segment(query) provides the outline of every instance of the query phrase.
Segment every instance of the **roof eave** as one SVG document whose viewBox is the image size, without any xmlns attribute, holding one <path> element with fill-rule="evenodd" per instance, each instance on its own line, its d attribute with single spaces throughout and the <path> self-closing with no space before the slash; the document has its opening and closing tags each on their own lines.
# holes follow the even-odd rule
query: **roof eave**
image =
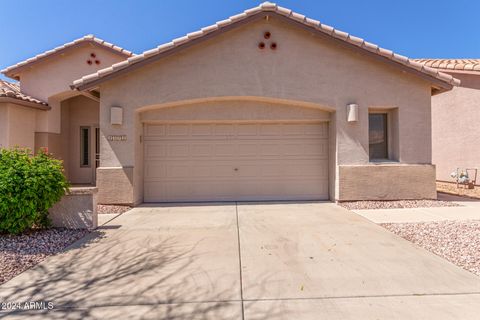
<svg viewBox="0 0 480 320">
<path fill-rule="evenodd" d="M 432 86 L 431 89 L 431 94 L 432 96 L 437 95 L 442 93 L 447 92 L 453 89 L 454 86 L 452 85 L 451 84 L 449 88 L 438 87 Z"/>
<path fill-rule="evenodd" d="M 448 74 L 452 73 L 461 74 L 467 74 L 471 75 L 480 76 L 480 71 L 472 70 L 465 70 L 451 69 L 435 68 L 444 73 L 448 73 Z"/>
<path fill-rule="evenodd" d="M 23 106 L 40 110 L 45 111 L 47 111 L 51 109 L 51 107 L 47 105 L 37 103 L 24 100 L 16 98 L 0 96 L 0 103 L 10 103 L 17 104 Z"/>
</svg>

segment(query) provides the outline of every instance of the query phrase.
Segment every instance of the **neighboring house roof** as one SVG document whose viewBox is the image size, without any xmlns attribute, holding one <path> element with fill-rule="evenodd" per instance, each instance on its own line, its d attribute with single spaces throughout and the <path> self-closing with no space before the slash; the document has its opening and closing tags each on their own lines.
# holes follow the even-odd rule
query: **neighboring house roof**
<svg viewBox="0 0 480 320">
<path fill-rule="evenodd" d="M 459 85 L 460 81 L 447 74 L 441 72 L 398 54 L 341 31 L 288 9 L 269 2 L 265 3 L 195 32 L 189 34 L 125 60 L 74 81 L 72 89 L 82 90 L 94 87 L 98 84 L 133 69 L 155 61 L 174 52 L 178 49 L 186 48 L 203 40 L 239 25 L 262 18 L 267 15 L 273 15 L 282 18 L 286 21 L 300 26 L 316 33 L 335 40 L 339 43 L 355 48 L 382 60 L 401 67 L 405 70 L 427 79 L 431 82 L 436 84 L 443 89 L 438 91 L 450 90 L 453 85 Z"/>
<path fill-rule="evenodd" d="M 36 99 L 22 93 L 21 94 L 20 88 L 18 84 L 12 83 L 2 80 L 0 80 L 0 102 L 4 101 L 20 104 L 26 106 L 45 110 L 49 110 L 50 108 L 46 102 Z"/>
<path fill-rule="evenodd" d="M 0 72 L 6 74 L 4 75 L 10 76 L 24 67 L 43 60 L 53 55 L 61 53 L 65 50 L 71 48 L 87 43 L 90 43 L 102 47 L 126 57 L 130 57 L 133 56 L 133 53 L 120 47 L 114 45 L 96 37 L 93 35 L 87 35 L 83 37 L 55 48 L 47 51 L 28 59 L 6 68 L 0 71 Z"/>
<path fill-rule="evenodd" d="M 428 67 L 450 71 L 475 71 L 480 72 L 480 59 L 414 59 L 415 61 L 423 64 Z"/>
</svg>

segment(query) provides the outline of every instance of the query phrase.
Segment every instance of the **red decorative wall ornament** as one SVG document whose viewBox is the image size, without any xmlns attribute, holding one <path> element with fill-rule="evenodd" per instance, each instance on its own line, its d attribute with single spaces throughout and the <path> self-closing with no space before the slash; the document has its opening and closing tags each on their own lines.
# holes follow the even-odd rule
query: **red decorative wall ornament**
<svg viewBox="0 0 480 320">
<path fill-rule="evenodd" d="M 92 65 L 93 61 L 92 63 L 92 59 L 91 61 L 90 59 L 86 61 L 88 65 Z"/>
<path fill-rule="evenodd" d="M 264 49 L 268 46 L 272 50 L 276 50 L 277 48 L 277 43 L 272 41 L 272 35 L 270 31 L 265 31 L 263 34 L 263 38 L 267 40 L 258 43 L 258 48 L 263 50 Z"/>
<path fill-rule="evenodd" d="M 95 60 L 95 64 L 99 65 L 100 64 L 100 60 L 96 59 L 98 60 Z"/>
<path fill-rule="evenodd" d="M 91 52 L 90 57 L 95 58 L 96 58 L 96 54 L 94 53 L 92 53 Z"/>
</svg>

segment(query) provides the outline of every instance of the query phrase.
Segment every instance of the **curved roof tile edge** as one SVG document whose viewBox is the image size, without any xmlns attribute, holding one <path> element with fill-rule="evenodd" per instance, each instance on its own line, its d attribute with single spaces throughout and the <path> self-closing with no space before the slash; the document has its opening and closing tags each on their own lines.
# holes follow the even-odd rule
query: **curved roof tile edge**
<svg viewBox="0 0 480 320">
<path fill-rule="evenodd" d="M 0 98 L 10 98 L 37 104 L 43 106 L 47 107 L 48 103 L 45 102 L 27 95 L 21 93 L 20 88 L 18 84 L 8 82 L 0 79 Z"/>
<path fill-rule="evenodd" d="M 220 21 L 213 25 L 208 26 L 167 43 L 129 58 L 126 60 L 83 77 L 73 82 L 72 89 L 84 89 L 90 84 L 97 81 L 106 76 L 111 75 L 119 71 L 127 68 L 151 57 L 172 49 L 227 26 L 245 19 L 260 12 L 273 12 L 299 22 L 309 27 L 313 27 L 317 30 L 334 38 L 345 41 L 362 49 L 382 56 L 413 70 L 419 71 L 440 81 L 448 85 L 457 86 L 460 84 L 460 80 L 456 79 L 449 74 L 443 73 L 434 68 L 432 68 L 389 50 L 382 48 L 375 44 L 370 43 L 361 38 L 356 37 L 315 20 L 306 17 L 287 8 L 281 7 L 274 3 L 268 2 L 264 2 L 258 6 L 244 11 L 227 19 Z"/>
<path fill-rule="evenodd" d="M 480 72 L 480 59 L 411 59 L 422 64 L 428 67 L 438 69 L 449 71 L 463 71 Z"/>
</svg>

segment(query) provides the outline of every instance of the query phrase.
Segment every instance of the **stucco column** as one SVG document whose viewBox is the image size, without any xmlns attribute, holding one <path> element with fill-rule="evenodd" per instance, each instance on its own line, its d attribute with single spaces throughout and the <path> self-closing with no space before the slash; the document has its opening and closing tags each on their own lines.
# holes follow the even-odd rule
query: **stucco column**
<svg viewBox="0 0 480 320">
<path fill-rule="evenodd" d="M 135 203 L 134 190 L 134 180 L 133 176 L 135 163 L 135 120 L 133 112 L 121 105 L 123 112 L 123 123 L 120 125 L 112 125 L 110 122 L 110 105 L 105 105 L 101 100 L 100 107 L 100 166 L 97 170 L 98 203 L 103 204 L 120 204 L 131 205 Z"/>
</svg>

